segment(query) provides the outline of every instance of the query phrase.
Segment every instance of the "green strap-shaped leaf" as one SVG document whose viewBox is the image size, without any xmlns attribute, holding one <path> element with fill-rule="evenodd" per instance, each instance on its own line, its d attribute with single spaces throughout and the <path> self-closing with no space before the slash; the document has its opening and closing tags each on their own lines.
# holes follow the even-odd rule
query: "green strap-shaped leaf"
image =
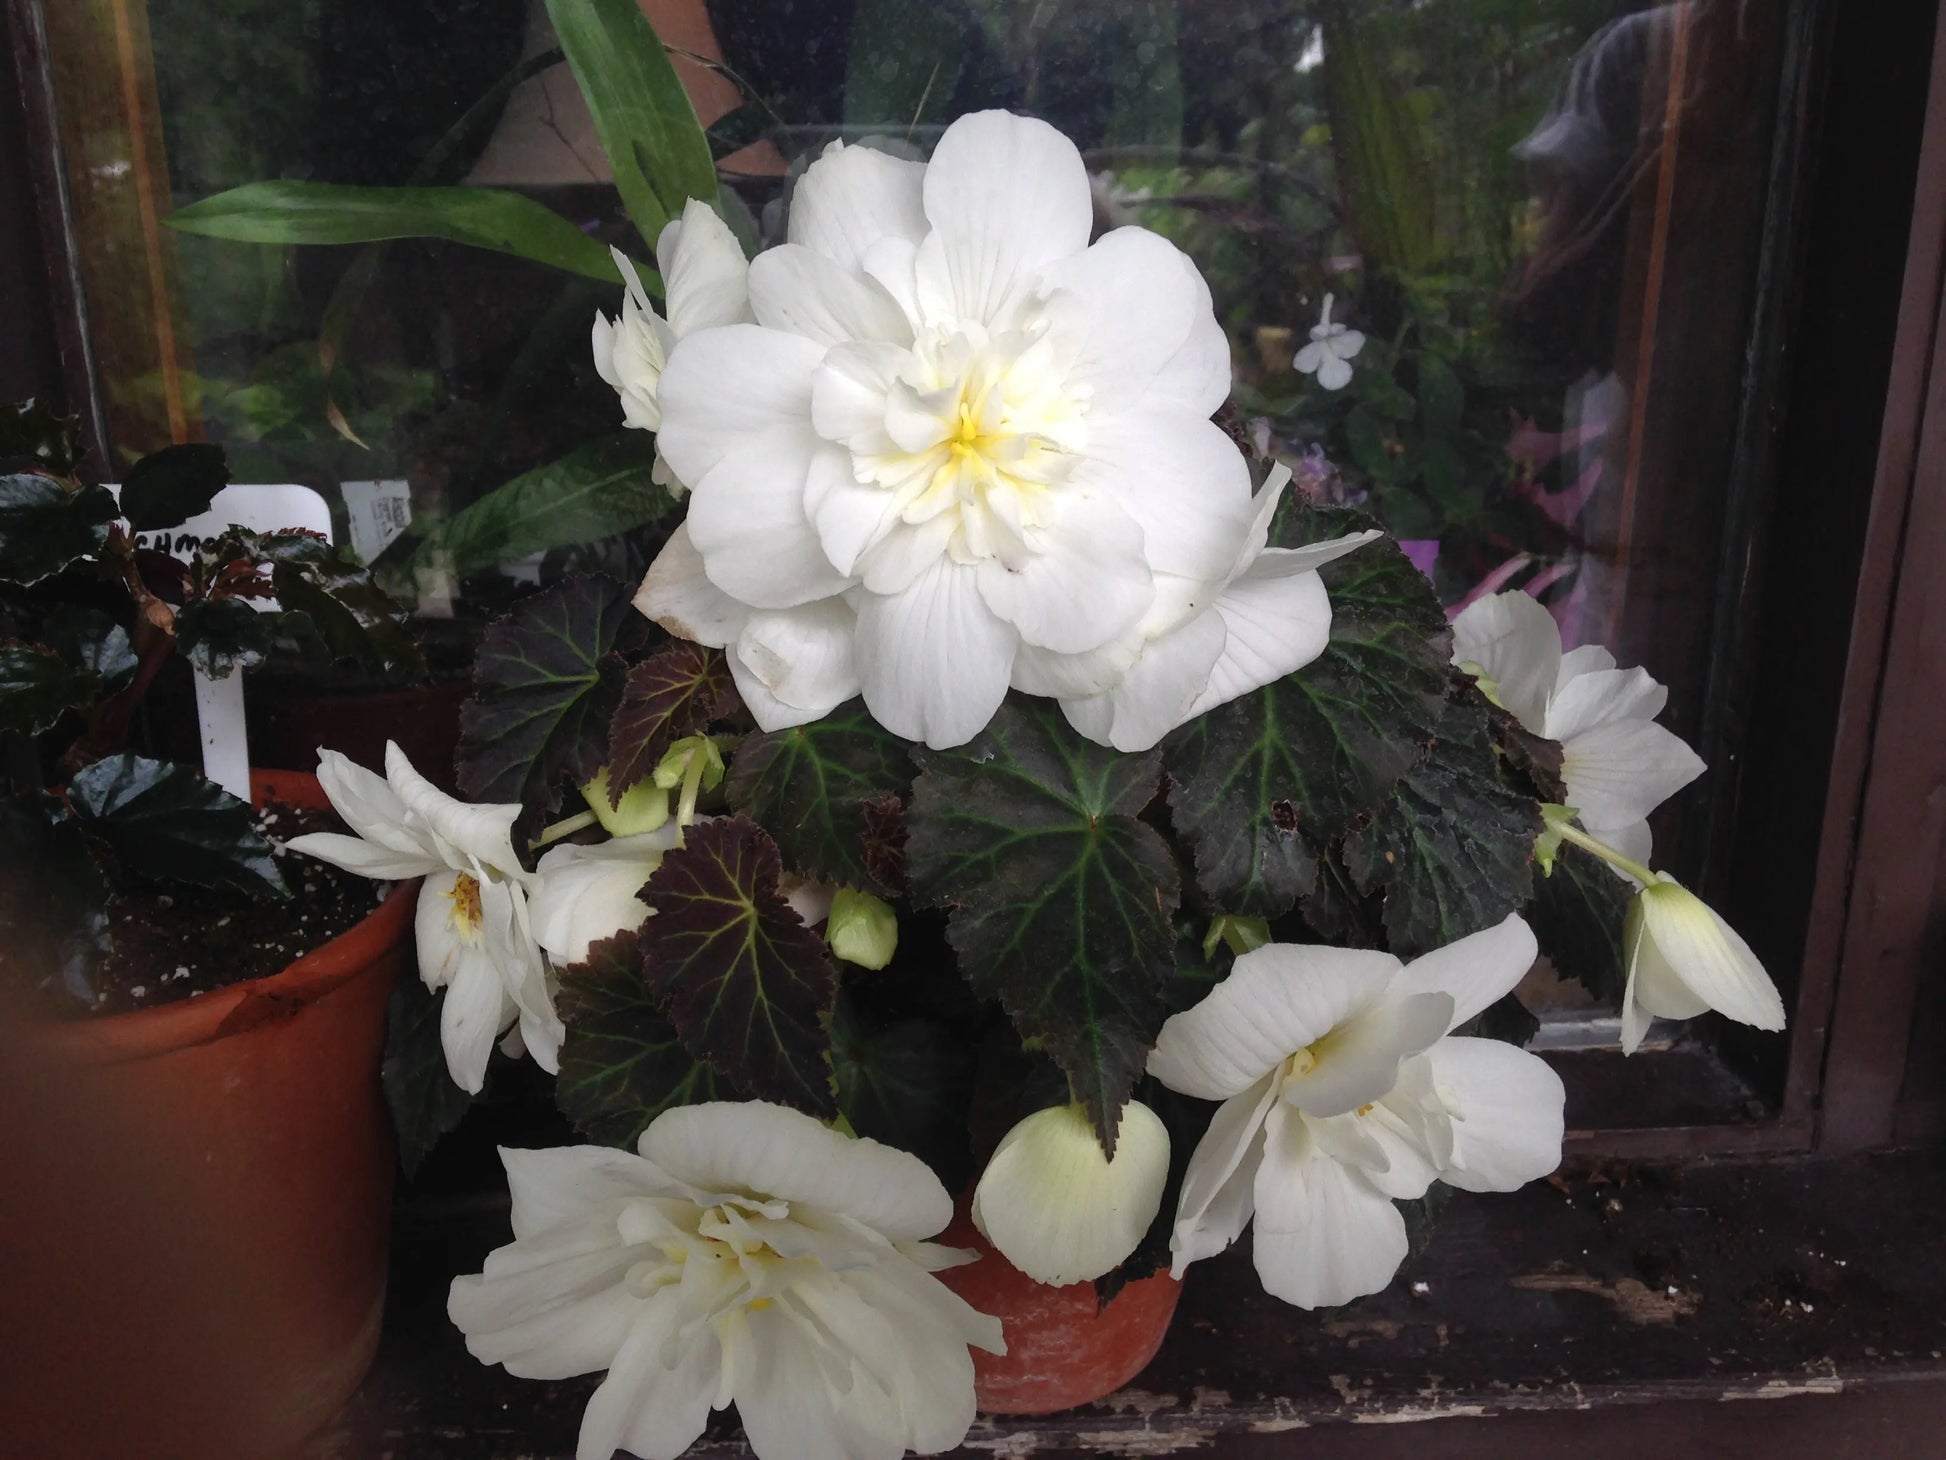
<svg viewBox="0 0 1946 1460">
<path fill-rule="evenodd" d="M 249 184 L 175 210 L 166 221 L 180 231 L 249 243 L 343 245 L 413 237 L 430 237 L 506 253 L 606 282 L 620 283 L 620 275 L 607 248 L 553 211 L 517 193 L 474 187 L 365 187 L 282 179 Z"/>
<path fill-rule="evenodd" d="M 458 1126 L 471 1107 L 473 1097 L 451 1077 L 443 1046 L 441 1019 L 445 990 L 430 991 L 418 977 L 408 977 L 394 989 L 388 1008 L 386 1047 L 381 1068 L 381 1082 L 393 1120 L 402 1168 L 409 1178 L 442 1137 Z"/>
<path fill-rule="evenodd" d="M 277 643 L 279 614 L 260 612 L 242 599 L 229 598 L 214 600 L 203 600 L 187 605 L 177 613 L 175 623 L 178 647 L 196 668 L 212 679 L 226 678 L 233 670 L 254 668 L 264 662 Z"/>
<path fill-rule="evenodd" d="M 667 854 L 640 895 L 655 914 L 640 930 L 642 965 L 650 990 L 665 1005 L 686 1049 L 760 1098 L 787 1104 L 829 1120 L 837 1114 L 830 1069 L 831 1019 L 839 981 L 823 939 L 806 926 L 777 888 L 783 869 L 775 843 L 755 824 L 740 816 L 698 823 L 688 829 L 684 845 Z"/>
<path fill-rule="evenodd" d="M 1634 888 L 1592 854 L 1569 844 L 1558 851 L 1551 875 L 1534 874 L 1533 899 L 1526 912 L 1541 949 L 1558 972 L 1583 984 L 1600 1002 L 1618 1007 L 1627 981 L 1623 931 Z"/>
<path fill-rule="evenodd" d="M 36 735 L 52 728 L 68 710 L 86 706 L 103 690 L 101 679 L 90 671 L 75 668 L 52 649 L 25 643 L 0 643 L 0 730 Z"/>
<path fill-rule="evenodd" d="M 68 803 L 86 830 L 108 846 L 122 866 L 143 877 L 206 886 L 227 886 L 249 894 L 287 898 L 289 894 L 268 843 L 254 830 L 252 807 L 187 767 L 126 753 L 85 766 L 68 784 Z"/>
<path fill-rule="evenodd" d="M 34 473 L 0 476 L 0 581 L 30 587 L 62 571 L 77 561 L 100 553 L 106 544 L 109 524 L 120 514 L 114 495 L 96 484 L 73 489 L 57 479 Z"/>
<path fill-rule="evenodd" d="M 692 1057 L 644 980 L 637 936 L 632 929 L 592 945 L 588 959 L 563 971 L 557 1003 L 566 1028 L 555 1092 L 558 1107 L 582 1134 L 602 1144 L 631 1149 L 645 1127 L 667 1108 L 704 1101 L 741 1098 L 741 1093 L 708 1065 Z"/>
<path fill-rule="evenodd" d="M 1485 705 L 1458 700 L 1448 704 L 1427 759 L 1407 773 L 1371 824 L 1353 833 L 1345 843 L 1345 863 L 1362 892 L 1383 891 L 1383 922 L 1390 951 L 1408 959 L 1495 924 L 1528 902 L 1533 892 L 1533 851 L 1544 822 L 1537 801 L 1507 783 L 1489 711 Z"/>
<path fill-rule="evenodd" d="M 678 516 L 679 506 L 666 490 L 652 483 L 653 451 L 645 434 L 628 430 L 588 442 L 563 457 L 505 482 L 452 517 L 428 537 L 419 551 L 423 560 L 438 552 L 446 555 L 454 572 L 464 576 L 554 548 L 595 542 Z"/>
<path fill-rule="evenodd" d="M 738 702 L 735 687 L 721 651 L 678 640 L 630 668 L 610 724 L 607 763 L 610 804 L 618 808 L 626 792 L 648 778 L 675 741 L 700 733 L 712 722 L 731 712 Z"/>
<path fill-rule="evenodd" d="M 548 11 L 558 39 L 590 111 L 626 209 L 644 240 L 653 248 L 664 225 L 680 215 L 685 199 L 693 197 L 714 203 L 718 187 L 707 137 L 661 42 L 635 0 L 548 0 Z"/>
<path fill-rule="evenodd" d="M 1024 1039 L 1040 1041 L 1065 1073 L 1111 1155 L 1118 1120 L 1168 1010 L 1165 993 L 1174 965 L 1171 919 L 1179 901 L 1178 871 L 1165 841 L 1138 816 L 1155 796 L 1161 781 L 1160 754 L 1122 755 L 1081 739 L 1046 701 L 1009 701 L 980 735 L 958 750 L 914 752 L 922 769 L 912 797 L 906 867 L 916 902 L 950 909 L 948 939 L 977 990 L 998 998 Z"/>
<path fill-rule="evenodd" d="M 475 695 L 462 709 L 456 767 L 460 791 L 473 800 L 524 805 L 523 827 L 531 834 L 540 818 L 560 804 L 564 780 L 580 785 L 593 777 L 605 760 L 608 726 L 620 696 L 625 664 L 616 650 L 619 637 L 641 621 L 630 606 L 630 588 L 608 577 L 588 575 L 571 578 L 526 600 L 486 632 L 475 667 Z"/>
<path fill-rule="evenodd" d="M 1332 605 L 1331 641 L 1319 659 L 1294 674 L 1209 712 L 1174 732 L 1163 744 L 1173 824 L 1192 849 L 1198 886 L 1216 911 L 1278 917 L 1315 886 L 1317 856 L 1384 803 L 1394 784 L 1424 754 L 1441 711 L 1451 641 L 1443 613 L 1430 585 L 1391 540 L 1371 542 L 1321 570 Z M 1282 518 L 1274 541 L 1287 546 L 1328 539 L 1370 524 L 1359 513 L 1302 506 Z"/>
<path fill-rule="evenodd" d="M 881 728 L 865 709 L 862 700 L 852 700 L 815 723 L 748 737 L 737 750 L 725 787 L 731 805 L 764 826 L 776 840 L 790 869 L 806 876 L 891 897 L 903 890 L 901 799 L 909 794 L 913 770 L 906 743 Z"/>
<path fill-rule="evenodd" d="M 223 447 L 208 442 L 172 445 L 144 457 L 128 470 L 119 494 L 122 514 L 136 530 L 144 532 L 174 527 L 208 509 L 217 493 L 229 483 L 230 475 Z"/>
</svg>

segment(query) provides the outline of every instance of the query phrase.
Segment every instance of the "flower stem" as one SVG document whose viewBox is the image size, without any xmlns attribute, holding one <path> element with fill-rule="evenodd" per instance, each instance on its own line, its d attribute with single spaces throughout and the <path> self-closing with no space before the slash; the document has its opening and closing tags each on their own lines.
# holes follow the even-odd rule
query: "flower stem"
<svg viewBox="0 0 1946 1460">
<path fill-rule="evenodd" d="M 591 809 L 563 819 L 546 827 L 533 839 L 531 846 L 537 849 L 595 824 L 598 820 L 596 812 Z"/>
<path fill-rule="evenodd" d="M 699 752 L 692 754 L 684 772 L 677 812 L 678 826 L 685 828 L 694 822 L 703 776 L 707 767 L 705 756 Z"/>
<path fill-rule="evenodd" d="M 1581 847 L 1621 870 L 1646 886 L 1656 882 L 1656 875 L 1649 867 L 1600 841 L 1574 825 L 1563 822 L 1556 827 L 1562 839 Z"/>
</svg>

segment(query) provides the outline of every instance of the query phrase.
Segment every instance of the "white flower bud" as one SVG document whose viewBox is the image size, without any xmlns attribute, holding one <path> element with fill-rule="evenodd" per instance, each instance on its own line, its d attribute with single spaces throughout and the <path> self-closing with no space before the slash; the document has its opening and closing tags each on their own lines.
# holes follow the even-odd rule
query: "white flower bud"
<svg viewBox="0 0 1946 1460">
<path fill-rule="evenodd" d="M 608 770 L 605 766 L 582 788 L 582 794 L 602 827 L 613 837 L 627 837 L 655 831 L 669 819 L 668 792 L 651 781 L 639 782 L 623 795 L 619 806 L 611 804 Z"/>
<path fill-rule="evenodd" d="M 1714 910 L 1664 873 L 1659 873 L 1632 902 L 1624 935 L 1629 962 L 1622 1012 L 1624 1053 L 1635 1052 L 1653 1017 L 1687 1020 L 1712 1008 L 1730 1019 L 1765 1030 L 1783 1030 L 1787 1018 L 1780 995 L 1750 947 Z"/>
<path fill-rule="evenodd" d="M 839 888 L 833 897 L 827 924 L 826 937 L 834 955 L 847 962 L 872 970 L 884 969 L 896 950 L 898 935 L 896 915 L 891 906 L 872 895 L 848 888 Z"/>
</svg>

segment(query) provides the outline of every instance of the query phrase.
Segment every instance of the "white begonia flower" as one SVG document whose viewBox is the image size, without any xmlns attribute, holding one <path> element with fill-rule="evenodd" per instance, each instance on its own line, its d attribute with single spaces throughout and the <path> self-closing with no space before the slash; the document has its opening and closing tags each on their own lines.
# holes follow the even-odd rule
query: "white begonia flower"
<svg viewBox="0 0 1946 1460">
<path fill-rule="evenodd" d="M 998 1144 L 976 1187 L 970 1213 L 975 1225 L 1001 1255 L 1034 1281 L 1056 1287 L 1096 1279 L 1127 1259 L 1153 1222 L 1167 1180 L 1170 1144 L 1164 1123 L 1147 1107 L 1132 1100 L 1123 1107 L 1113 1160 L 1105 1156 L 1085 1110 L 1078 1103 L 1046 1108 L 1019 1121 Z"/>
<path fill-rule="evenodd" d="M 1590 834 L 1636 861 L 1647 862 L 1653 849 L 1648 813 L 1703 772 L 1705 764 L 1683 740 L 1654 721 L 1667 702 L 1667 690 L 1642 668 L 1620 670 L 1608 650 L 1591 644 L 1563 654 L 1558 626 L 1546 608 L 1525 592 L 1490 594 L 1474 602 L 1455 619 L 1453 663 L 1475 676 L 1487 694 L 1517 718 L 1526 730 L 1561 744 L 1567 801 Z"/>
<path fill-rule="evenodd" d="M 1787 1016 L 1779 993 L 1747 943 L 1711 908 L 1663 872 L 1634 897 L 1626 923 L 1627 979 L 1621 1010 L 1623 1053 L 1632 1054 L 1639 1046 L 1653 1017 L 1687 1020 L 1712 1008 L 1730 1019 L 1768 1031 L 1783 1030 Z"/>
<path fill-rule="evenodd" d="M 446 990 L 441 1012 L 441 1039 L 453 1080 L 473 1094 L 481 1090 L 495 1038 L 512 1028 L 517 1031 L 509 1049 L 524 1047 L 546 1071 L 556 1072 L 564 1026 L 553 1007 L 543 956 L 532 931 L 527 900 L 534 878 L 521 867 L 510 840 L 519 805 L 469 805 L 446 795 L 417 774 L 397 744 L 387 742 L 385 778 L 330 750 L 321 750 L 317 776 L 333 807 L 357 835 L 314 833 L 291 839 L 291 848 L 365 877 L 390 880 L 424 877 L 415 916 L 419 974 L 429 988 Z"/>
<path fill-rule="evenodd" d="M 1450 1034 L 1512 989 L 1536 958 L 1536 939 L 1518 915 L 1406 964 L 1380 951 L 1272 944 L 1238 957 L 1229 976 L 1200 1003 L 1164 1024 L 1148 1071 L 1173 1090 L 1222 1103 L 1188 1165 L 1172 1238 L 1175 1273 L 1226 1248 L 1255 1217 L 1254 1259 L 1267 1292 L 1304 1309 L 1341 1304 L 1387 1286 L 1407 1252 L 1406 1226 L 1393 1202 L 1418 1198 L 1436 1179 L 1470 1191 L 1511 1191 L 1554 1170 L 1560 1161 L 1565 1093 L 1557 1075 L 1540 1058 L 1504 1042 Z"/>
<path fill-rule="evenodd" d="M 748 262 L 729 227 L 707 204 L 691 198 L 680 217 L 667 224 L 657 240 L 656 252 L 669 312 L 666 320 L 653 309 L 633 262 L 619 249 L 610 250 L 625 282 L 625 297 L 614 321 L 597 311 L 592 330 L 593 359 L 600 377 L 619 393 L 626 427 L 660 432 L 663 418 L 658 396 L 661 378 L 671 351 L 683 336 L 698 330 L 751 319 L 746 284 Z M 685 484 L 669 469 L 658 441 L 653 481 L 680 494 Z"/>
<path fill-rule="evenodd" d="M 888 730 L 939 749 L 964 743 L 986 725 L 1010 688 L 1059 698 L 1081 732 L 1106 741 L 1114 715 L 1096 704 L 1151 655 L 1171 660 L 1166 674 L 1152 666 L 1123 742 L 1151 744 L 1217 681 L 1242 694 L 1297 657 L 1287 646 L 1322 645 L 1330 609 L 1316 584 L 1238 589 L 1236 617 L 1205 613 L 1219 593 L 1247 576 L 1259 517 L 1244 456 L 1210 418 L 1230 392 L 1229 348 L 1201 274 L 1175 246 L 1141 227 L 1118 228 L 1092 245 L 1089 179 L 1074 144 L 1041 121 L 986 111 L 951 123 L 927 164 L 834 143 L 797 184 L 785 242 L 752 261 L 747 284 L 756 324 L 701 330 L 679 339 L 660 381 L 661 451 L 692 491 L 688 518 L 652 566 L 635 603 L 674 634 L 724 649 L 746 705 L 767 731 L 810 722 L 857 694 Z M 1190 644 L 1157 647 L 1192 618 L 1200 623 Z M 1301 578 L 1316 560 L 1284 567 Z"/>
<path fill-rule="evenodd" d="M 1327 390 L 1338 390 L 1348 384 L 1354 373 L 1350 362 L 1364 347 L 1367 339 L 1363 333 L 1331 320 L 1334 295 L 1327 293 L 1323 300 L 1319 322 L 1309 330 L 1309 343 L 1300 348 L 1293 361 L 1294 369 L 1305 374 L 1315 374 L 1319 384 Z"/>
<path fill-rule="evenodd" d="M 557 1380 L 607 1369 L 582 1418 L 577 1460 L 607 1460 L 619 1448 L 647 1460 L 674 1460 L 701 1434 L 709 1411 L 735 1402 L 750 1446 L 762 1460 L 892 1460 L 909 1449 L 931 1455 L 957 1446 L 975 1415 L 972 1345 L 1004 1353 L 1000 1322 L 974 1311 L 930 1274 L 971 1259 L 972 1254 L 922 1241 L 946 1225 L 953 1203 L 937 1178 L 919 1159 L 874 1141 L 843 1136 L 808 1116 L 777 1105 L 749 1102 L 693 1105 L 664 1112 L 642 1133 L 638 1154 L 591 1146 L 503 1152 L 512 1198 L 513 1242 L 487 1256 L 483 1272 L 454 1280 L 448 1310 L 474 1357 L 525 1378 Z"/>
<path fill-rule="evenodd" d="M 591 944 L 641 925 L 651 912 L 638 895 L 660 864 L 665 853 L 682 842 L 683 829 L 672 820 L 653 831 L 590 845 L 566 844 L 552 848 L 540 858 L 536 873 L 538 882 L 531 899 L 532 923 L 538 942 L 557 966 L 585 962 Z"/>
</svg>

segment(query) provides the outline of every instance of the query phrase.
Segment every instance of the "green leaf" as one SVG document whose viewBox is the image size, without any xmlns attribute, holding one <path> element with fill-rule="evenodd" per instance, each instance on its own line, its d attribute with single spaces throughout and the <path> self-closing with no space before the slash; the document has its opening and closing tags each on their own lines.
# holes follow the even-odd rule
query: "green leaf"
<svg viewBox="0 0 1946 1460">
<path fill-rule="evenodd" d="M 142 458 L 130 468 L 120 488 L 121 513 L 137 531 L 146 532 L 177 527 L 189 518 L 207 511 L 215 496 L 229 483 L 230 475 L 223 447 L 206 443 L 171 445 Z"/>
<path fill-rule="evenodd" d="M 1634 889 L 1596 856 L 1572 845 L 1564 845 L 1556 857 L 1552 875 L 1534 877 L 1534 897 L 1526 913 L 1542 951 L 1559 973 L 1583 984 L 1600 1002 L 1619 1007 L 1626 981 L 1623 932 Z"/>
<path fill-rule="evenodd" d="M 226 678 L 233 670 L 255 668 L 266 660 L 277 642 L 277 614 L 261 612 L 243 599 L 228 598 L 200 601 L 187 605 L 177 613 L 175 622 L 178 648 L 201 672 L 213 679 Z"/>
<path fill-rule="evenodd" d="M 78 417 L 57 417 L 48 406 L 30 399 L 0 409 L 0 458 L 32 458 L 48 471 L 64 475 L 71 475 L 85 453 Z"/>
<path fill-rule="evenodd" d="M 1537 801 L 1506 784 L 1487 708 L 1458 700 L 1447 705 L 1428 757 L 1404 776 L 1390 801 L 1367 827 L 1353 832 L 1345 842 L 1345 864 L 1362 892 L 1384 891 L 1383 921 L 1390 951 L 1409 959 L 1491 926 L 1527 903 L 1533 893 L 1533 852 L 1544 822 Z"/>
<path fill-rule="evenodd" d="M 651 992 L 665 1005 L 687 1051 L 735 1081 L 756 1098 L 787 1104 L 829 1120 L 837 1115 L 830 1068 L 831 1020 L 839 981 L 822 938 L 808 928 L 778 890 L 782 867 L 776 844 L 757 826 L 741 816 L 701 822 L 688 828 L 684 845 L 666 854 L 640 896 L 655 914 L 640 929 L 643 969 Z"/>
<path fill-rule="evenodd" d="M 125 869 L 150 879 L 232 888 L 253 896 L 289 897 L 268 843 L 255 831 L 252 807 L 187 767 L 125 753 L 84 767 L 68 784 L 68 802 L 86 831 L 106 844 Z"/>
<path fill-rule="evenodd" d="M 620 275 L 606 247 L 551 210 L 517 193 L 478 187 L 363 187 L 293 180 L 251 183 L 175 210 L 166 221 L 187 233 L 251 243 L 341 245 L 411 237 L 432 237 L 518 256 L 576 274 L 619 285 Z"/>
<path fill-rule="evenodd" d="M 1428 495 L 1441 511 L 1451 516 L 1464 516 L 1471 505 L 1466 498 L 1464 462 L 1455 446 L 1446 439 L 1428 439 L 1423 443 L 1419 458 L 1419 471 Z"/>
<path fill-rule="evenodd" d="M 725 788 L 731 805 L 764 826 L 777 841 L 788 867 L 802 875 L 892 898 L 903 889 L 901 800 L 910 794 L 913 770 L 906 743 L 878 726 L 860 700 L 852 700 L 813 724 L 749 736 L 738 749 Z"/>
<path fill-rule="evenodd" d="M 1447 363 L 1437 355 L 1425 354 L 1419 360 L 1419 405 L 1422 420 L 1428 435 L 1449 438 L 1457 435 L 1464 411 L 1465 393 L 1457 377 Z"/>
<path fill-rule="evenodd" d="M 1040 1041 L 1065 1074 L 1111 1156 L 1120 1109 L 1132 1090 L 1168 1009 L 1164 990 L 1173 968 L 1173 917 L 1180 893 L 1174 860 L 1159 833 L 1138 818 L 1161 785 L 1160 754 L 1123 755 L 1081 739 L 1046 701 L 1009 701 L 974 741 L 951 751 L 915 751 L 921 770 L 912 798 L 907 866 L 916 903 L 950 909 L 948 940 L 977 991 L 998 998 L 1024 1039 Z"/>
<path fill-rule="evenodd" d="M 674 742 L 698 734 L 738 705 L 736 690 L 721 651 L 678 640 L 629 669 L 608 732 L 607 768 L 610 805 L 618 808 L 627 791 L 649 778 Z"/>
<path fill-rule="evenodd" d="M 472 1106 L 473 1097 L 451 1078 L 441 1036 L 441 1019 L 445 990 L 430 991 L 418 977 L 406 977 L 394 989 L 388 1006 L 386 1047 L 381 1068 L 381 1082 L 394 1125 L 402 1168 L 409 1179 L 442 1136 L 456 1128 Z"/>
<path fill-rule="evenodd" d="M 413 674 L 424 672 L 423 658 L 405 625 L 406 611 L 377 586 L 368 567 L 359 561 L 348 545 L 334 545 L 310 534 L 293 532 L 253 537 L 256 552 L 274 564 L 272 582 L 281 609 L 306 616 L 334 658 L 359 661 L 392 673 Z"/>
<path fill-rule="evenodd" d="M 567 1028 L 555 1091 L 558 1106 L 580 1133 L 601 1144 L 632 1149 L 641 1132 L 666 1108 L 712 1100 L 742 1098 L 736 1086 L 690 1055 L 644 980 L 638 937 L 632 929 L 591 945 L 589 959 L 562 971 L 558 1007 Z"/>
<path fill-rule="evenodd" d="M 941 1022 L 920 1018 L 874 1018 L 859 1008 L 854 999 L 841 995 L 834 1021 L 832 1055 L 839 1105 L 856 1132 L 919 1156 L 953 1192 L 974 1175 L 969 1138 L 970 1109 L 978 1056 L 976 1046 Z"/>
<path fill-rule="evenodd" d="M 1432 739 L 1443 703 L 1451 636 L 1433 588 L 1390 539 L 1367 544 L 1321 570 L 1333 609 L 1331 639 L 1319 659 L 1290 676 L 1209 712 L 1172 733 L 1163 746 L 1173 824 L 1192 849 L 1198 886 L 1214 910 L 1275 918 L 1315 887 L 1317 857 L 1355 825 L 1374 814 Z M 1302 507 L 1279 523 L 1273 541 L 1290 546 L 1340 535 L 1367 525 L 1363 516 L 1340 509 Z"/>
<path fill-rule="evenodd" d="M 20 642 L 0 642 L 0 730 L 36 735 L 52 728 L 68 710 L 85 707 L 102 692 L 103 684 L 95 674 L 73 667 L 52 649 Z"/>
<path fill-rule="evenodd" d="M 590 441 L 561 458 L 504 483 L 452 517 L 428 537 L 419 552 L 422 559 L 436 552 L 447 554 L 454 572 L 464 576 L 554 548 L 595 542 L 672 518 L 680 509 L 668 492 L 651 481 L 653 451 L 644 433 L 628 431 Z"/>
<path fill-rule="evenodd" d="M 591 114 L 628 214 L 645 241 L 653 247 L 665 225 L 680 215 L 686 198 L 715 202 L 717 182 L 708 140 L 663 46 L 635 0 L 548 0 L 548 15 Z"/>
<path fill-rule="evenodd" d="M 79 560 L 99 554 L 107 543 L 108 525 L 120 514 L 114 495 L 96 484 L 74 490 L 52 477 L 29 473 L 0 476 L 0 580 L 27 588 L 57 574 Z"/>
<path fill-rule="evenodd" d="M 641 622 L 630 605 L 630 588 L 602 575 L 572 577 L 524 601 L 486 631 L 475 666 L 473 697 L 462 708 L 456 767 L 461 793 L 476 801 L 519 803 L 528 810 L 523 820 L 530 834 L 539 818 L 559 806 L 564 780 L 580 785 L 592 778 L 606 760 L 608 726 L 620 697 L 625 665 L 615 650 L 622 633 Z"/>
<path fill-rule="evenodd" d="M 65 608 L 45 626 L 44 640 L 75 668 L 98 678 L 103 692 L 118 689 L 135 671 L 139 663 L 126 630 L 106 614 L 97 610 Z"/>
</svg>

